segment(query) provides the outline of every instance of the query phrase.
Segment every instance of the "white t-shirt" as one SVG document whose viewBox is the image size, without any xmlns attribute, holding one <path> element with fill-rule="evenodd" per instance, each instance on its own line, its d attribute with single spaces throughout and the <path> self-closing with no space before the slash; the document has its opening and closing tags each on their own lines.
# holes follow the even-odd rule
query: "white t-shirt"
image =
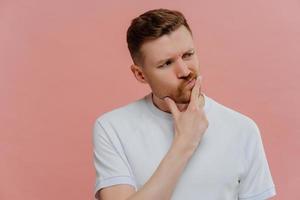
<svg viewBox="0 0 300 200">
<path fill-rule="evenodd" d="M 260 132 L 255 122 L 250 118 L 219 103 L 204 94 L 205 103 L 204 108 L 209 124 L 198 147 L 189 161 L 179 179 L 172 195 L 172 200 L 235 200 L 239 199 L 250 200 L 262 200 L 274 196 L 276 192 L 264 150 Z M 171 146 L 173 138 L 173 121 L 172 114 L 162 111 L 153 104 L 151 92 L 145 96 L 129 104 L 105 113 L 95 121 L 93 134 L 94 152 L 94 162 L 96 173 L 95 193 L 102 188 L 118 184 L 130 184 L 137 190 L 142 187 L 153 174 Z"/>
</svg>

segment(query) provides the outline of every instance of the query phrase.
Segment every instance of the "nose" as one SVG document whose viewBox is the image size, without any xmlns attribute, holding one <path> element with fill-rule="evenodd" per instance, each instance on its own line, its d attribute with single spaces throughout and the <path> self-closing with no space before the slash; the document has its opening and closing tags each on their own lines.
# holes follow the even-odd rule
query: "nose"
<svg viewBox="0 0 300 200">
<path fill-rule="evenodd" d="M 178 77 L 179 78 L 183 77 L 187 77 L 191 72 L 191 71 L 188 67 L 188 65 L 181 59 L 183 58 L 179 58 L 176 63 L 176 68 L 175 66 L 176 73 Z"/>
</svg>

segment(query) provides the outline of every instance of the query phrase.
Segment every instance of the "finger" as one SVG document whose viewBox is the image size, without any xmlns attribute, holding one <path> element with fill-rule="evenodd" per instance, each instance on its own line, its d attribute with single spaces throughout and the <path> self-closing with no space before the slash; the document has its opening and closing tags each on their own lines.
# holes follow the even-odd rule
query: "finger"
<svg viewBox="0 0 300 200">
<path fill-rule="evenodd" d="M 165 97 L 164 100 L 166 103 L 174 118 L 176 118 L 178 115 L 180 111 L 178 109 L 176 104 L 171 98 L 167 97 Z"/>
<path fill-rule="evenodd" d="M 193 86 L 191 97 L 190 104 L 194 105 L 196 104 L 198 105 L 199 100 L 199 96 L 201 92 L 201 82 L 202 78 L 203 77 L 199 76 L 196 78 L 196 82 L 194 88 Z"/>
<path fill-rule="evenodd" d="M 204 103 L 204 96 L 202 92 L 202 82 L 203 80 L 201 76 L 201 79 L 199 88 L 198 92 L 199 90 L 198 97 L 198 101 L 197 102 L 199 103 L 199 107 L 203 107 Z"/>
<path fill-rule="evenodd" d="M 203 93 L 200 92 L 199 97 L 199 102 L 198 100 L 199 104 L 199 107 L 203 108 L 205 103 L 205 98 L 203 94 Z"/>
</svg>

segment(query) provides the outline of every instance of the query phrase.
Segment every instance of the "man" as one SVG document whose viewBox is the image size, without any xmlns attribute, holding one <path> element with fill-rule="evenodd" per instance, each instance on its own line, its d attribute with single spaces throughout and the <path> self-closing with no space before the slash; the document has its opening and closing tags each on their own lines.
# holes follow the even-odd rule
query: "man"
<svg viewBox="0 0 300 200">
<path fill-rule="evenodd" d="M 256 124 L 252 119 L 217 102 L 204 94 L 201 90 L 201 73 L 196 49 L 193 40 L 192 32 L 184 16 L 180 12 L 164 9 L 149 10 L 133 20 L 127 32 L 127 41 L 129 50 L 134 63 L 131 67 L 133 74 L 139 82 L 148 84 L 153 92 L 127 105 L 106 113 L 97 118 L 94 127 L 94 159 L 96 171 L 95 197 L 102 200 L 194 200 L 233 200 L 237 199 L 254 200 L 261 200 L 269 198 L 276 194 L 275 189 L 264 150 L 259 130 Z"/>
</svg>

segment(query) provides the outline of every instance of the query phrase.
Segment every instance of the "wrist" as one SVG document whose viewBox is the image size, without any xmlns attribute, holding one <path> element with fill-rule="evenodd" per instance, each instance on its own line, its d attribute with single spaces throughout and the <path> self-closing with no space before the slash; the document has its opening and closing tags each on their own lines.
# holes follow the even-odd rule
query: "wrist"
<svg viewBox="0 0 300 200">
<path fill-rule="evenodd" d="M 172 148 L 174 152 L 181 157 L 190 158 L 193 154 L 196 148 L 196 147 L 192 146 L 194 145 L 188 144 L 182 140 L 176 139 L 174 139 L 172 145 L 171 149 Z"/>
</svg>

